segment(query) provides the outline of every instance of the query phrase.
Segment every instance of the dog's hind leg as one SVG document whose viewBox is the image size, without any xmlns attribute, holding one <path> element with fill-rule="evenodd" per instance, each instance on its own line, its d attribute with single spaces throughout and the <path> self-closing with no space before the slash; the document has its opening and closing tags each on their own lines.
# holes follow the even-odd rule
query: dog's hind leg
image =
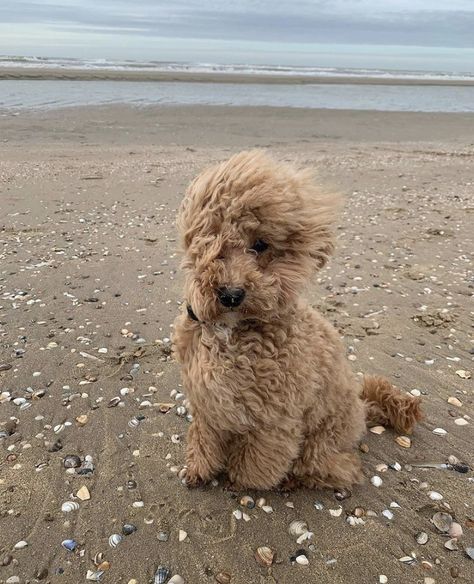
<svg viewBox="0 0 474 584">
<path fill-rule="evenodd" d="M 187 486 L 192 487 L 197 487 L 209 481 L 220 472 L 224 468 L 227 454 L 227 447 L 228 435 L 225 433 L 220 433 L 214 429 L 202 418 L 198 415 L 195 415 L 188 432 L 187 439 L 187 467 L 185 479 Z"/>
<path fill-rule="evenodd" d="M 296 430 L 285 432 L 280 427 L 273 427 L 250 432 L 240 437 L 238 442 L 232 445 L 232 449 L 227 466 L 229 479 L 233 489 L 237 490 L 247 488 L 263 490 L 271 489 L 278 486 L 285 478 L 299 452 L 299 447 L 301 439 Z"/>
</svg>

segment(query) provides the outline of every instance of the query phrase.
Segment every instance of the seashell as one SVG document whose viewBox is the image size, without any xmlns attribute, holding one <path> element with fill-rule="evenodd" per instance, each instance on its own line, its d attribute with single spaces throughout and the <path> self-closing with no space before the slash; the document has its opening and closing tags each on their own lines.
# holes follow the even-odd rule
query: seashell
<svg viewBox="0 0 474 584">
<path fill-rule="evenodd" d="M 242 511 L 238 509 L 233 511 L 233 516 L 234 516 L 236 520 L 241 520 L 243 515 Z"/>
<path fill-rule="evenodd" d="M 427 533 L 422 531 L 416 534 L 415 538 L 418 544 L 423 545 L 424 545 L 427 543 L 429 538 Z"/>
<path fill-rule="evenodd" d="M 77 502 L 73 501 L 68 501 L 63 503 L 60 510 L 66 513 L 78 510 L 80 506 Z"/>
<path fill-rule="evenodd" d="M 448 540 L 447 540 L 444 545 L 445 548 L 451 551 L 455 551 L 458 550 L 457 541 L 457 539 L 456 538 L 452 538 Z"/>
<path fill-rule="evenodd" d="M 249 496 L 243 496 L 240 501 L 240 505 L 248 509 L 253 509 L 255 506 L 255 502 L 253 498 Z"/>
<path fill-rule="evenodd" d="M 225 572 L 218 572 L 220 573 L 216 574 L 215 579 L 218 584 L 230 584 L 231 580 L 231 576 L 229 573 Z"/>
<path fill-rule="evenodd" d="M 459 399 L 453 396 L 447 399 L 447 402 L 451 405 L 453 405 L 457 407 L 462 407 L 463 404 L 462 403 Z"/>
<path fill-rule="evenodd" d="M 379 575 L 379 584 L 386 584 L 388 583 L 388 579 L 386 575 Z"/>
<path fill-rule="evenodd" d="M 86 574 L 86 579 L 92 581 L 100 581 L 100 580 L 104 573 L 104 571 L 100 570 L 96 571 L 88 570 Z"/>
<path fill-rule="evenodd" d="M 169 539 L 169 535 L 168 533 L 164 531 L 160 531 L 157 536 L 157 539 L 162 542 L 167 542 Z"/>
<path fill-rule="evenodd" d="M 413 564 L 416 560 L 417 559 L 412 556 L 406 556 L 399 558 L 399 561 L 403 563 L 408 565 Z"/>
<path fill-rule="evenodd" d="M 177 444 L 180 443 L 181 439 L 180 435 L 176 434 L 173 434 L 171 437 L 171 441 L 173 444 Z"/>
<path fill-rule="evenodd" d="M 312 539 L 314 535 L 314 533 L 310 531 L 306 531 L 306 532 L 299 536 L 296 541 L 298 544 L 302 544 L 304 542 Z"/>
<path fill-rule="evenodd" d="M 317 501 L 313 503 L 313 507 L 314 506 L 316 510 L 323 510 L 324 506 L 321 502 Z"/>
<path fill-rule="evenodd" d="M 351 526 L 355 526 L 363 524 L 365 524 L 365 521 L 360 517 L 356 517 L 352 515 L 350 515 L 346 518 L 346 522 Z"/>
<path fill-rule="evenodd" d="M 20 406 L 26 403 L 27 402 L 26 398 L 20 397 L 16 398 L 15 398 L 12 400 L 15 405 Z"/>
<path fill-rule="evenodd" d="M 104 560 L 105 555 L 101 552 L 96 553 L 93 560 L 96 566 L 100 565 Z"/>
<path fill-rule="evenodd" d="M 468 424 L 469 422 L 464 418 L 460 417 L 462 418 L 456 418 L 454 421 L 455 424 L 459 426 L 469 425 Z"/>
<path fill-rule="evenodd" d="M 472 560 L 474 560 L 474 547 L 467 547 L 466 549 L 465 547 L 465 552 L 468 557 Z"/>
<path fill-rule="evenodd" d="M 444 533 L 448 533 L 452 523 L 453 523 L 453 519 L 451 515 L 443 512 L 439 512 L 434 514 L 431 521 L 440 532 Z"/>
<path fill-rule="evenodd" d="M 80 415 L 75 418 L 77 423 L 79 426 L 83 426 L 87 424 L 88 420 L 88 416 L 84 414 L 82 415 Z"/>
<path fill-rule="evenodd" d="M 428 494 L 431 500 L 435 501 L 439 501 L 443 499 L 443 497 L 439 492 L 433 491 L 429 491 Z"/>
<path fill-rule="evenodd" d="M 144 523 L 148 525 L 150 525 L 154 523 L 154 517 L 150 515 L 149 515 L 144 518 Z"/>
<path fill-rule="evenodd" d="M 378 464 L 375 468 L 376 471 L 379 472 L 386 472 L 388 469 L 388 465 L 384 464 Z"/>
<path fill-rule="evenodd" d="M 296 556 L 295 560 L 297 564 L 302 565 L 304 566 L 309 565 L 309 560 L 306 554 L 300 553 L 300 554 Z"/>
<path fill-rule="evenodd" d="M 184 584 L 185 581 L 184 580 L 180 575 L 176 574 L 169 580 L 168 584 Z"/>
<path fill-rule="evenodd" d="M 120 534 L 115 533 L 110 536 L 108 541 L 110 547 L 115 548 L 119 545 L 123 538 L 122 537 Z"/>
<path fill-rule="evenodd" d="M 288 530 L 289 534 L 293 536 L 298 537 L 308 532 L 308 526 L 306 522 L 301 520 L 295 520 L 290 523 Z"/>
<path fill-rule="evenodd" d="M 393 501 L 390 504 L 390 508 L 401 508 L 399 504 L 397 502 Z"/>
<path fill-rule="evenodd" d="M 64 430 L 65 426 L 65 424 L 59 424 L 55 426 L 54 426 L 53 430 L 55 434 L 57 434 Z"/>
<path fill-rule="evenodd" d="M 359 450 L 363 453 L 368 453 L 369 451 L 369 446 L 365 443 L 360 443 L 359 446 Z"/>
<path fill-rule="evenodd" d="M 381 486 L 383 482 L 381 478 L 377 475 L 374 475 L 370 480 L 371 484 L 377 488 Z"/>
<path fill-rule="evenodd" d="M 42 389 L 43 390 L 37 390 L 32 393 L 32 399 L 40 399 L 46 395 L 46 390 Z"/>
<path fill-rule="evenodd" d="M 155 574 L 153 584 L 165 584 L 168 580 L 170 576 L 171 573 L 169 569 L 163 566 L 159 566 Z"/>
<path fill-rule="evenodd" d="M 360 507 L 356 507 L 352 512 L 352 515 L 358 518 L 364 517 L 366 513 L 364 508 Z"/>
<path fill-rule="evenodd" d="M 107 405 L 108 408 L 116 407 L 120 402 L 122 397 L 116 396 L 109 401 Z"/>
<path fill-rule="evenodd" d="M 77 542 L 75 540 L 71 539 L 65 539 L 67 540 L 63 540 L 61 544 L 64 548 L 71 552 L 75 550 L 77 546 Z"/>
<path fill-rule="evenodd" d="M 395 442 L 400 446 L 404 448 L 410 448 L 411 446 L 411 440 L 409 437 L 405 436 L 398 436 L 395 438 Z"/>
<path fill-rule="evenodd" d="M 87 486 L 84 485 L 77 491 L 76 496 L 82 501 L 90 500 L 91 496 Z"/>
<path fill-rule="evenodd" d="M 131 524 L 124 524 L 122 527 L 122 531 L 123 535 L 127 536 L 130 535 L 136 531 L 137 531 L 137 527 L 135 525 Z"/>
<path fill-rule="evenodd" d="M 270 547 L 262 546 L 256 549 L 255 558 L 257 562 L 261 565 L 265 567 L 269 567 L 273 564 L 275 553 Z"/>
<path fill-rule="evenodd" d="M 432 570 L 433 568 L 433 564 L 430 562 L 426 560 L 422 560 L 421 563 L 422 568 L 426 570 Z"/>
<path fill-rule="evenodd" d="M 437 428 L 433 429 L 432 433 L 439 436 L 443 436 L 447 434 L 447 431 L 442 428 Z"/>
<path fill-rule="evenodd" d="M 128 425 L 130 428 L 134 428 L 138 427 L 138 426 L 140 422 L 136 417 L 133 417 L 133 418 L 129 420 Z"/>
<path fill-rule="evenodd" d="M 419 397 L 421 395 L 421 391 L 420 390 L 415 388 L 416 389 L 411 390 L 410 393 L 411 395 L 415 397 Z"/>
<path fill-rule="evenodd" d="M 137 508 L 143 508 L 144 506 L 144 502 L 142 501 L 136 501 L 132 503 L 132 507 Z"/>
<path fill-rule="evenodd" d="M 469 379 L 471 378 L 471 374 L 469 371 L 463 370 L 458 370 L 455 372 L 460 378 L 465 379 Z"/>
<path fill-rule="evenodd" d="M 108 561 L 104 561 L 100 563 L 98 567 L 98 570 L 103 571 L 109 570 L 110 568 L 110 564 Z"/>
<path fill-rule="evenodd" d="M 178 540 L 179 542 L 183 542 L 187 537 L 188 535 L 186 531 L 180 529 L 178 532 Z"/>
<path fill-rule="evenodd" d="M 81 466 L 81 460 L 79 456 L 75 455 L 67 455 L 63 460 L 63 465 L 66 469 L 73 468 L 77 468 Z"/>
<path fill-rule="evenodd" d="M 273 513 L 273 507 L 272 507 L 268 505 L 264 505 L 262 508 L 262 509 L 265 513 L 269 514 Z"/>
<path fill-rule="evenodd" d="M 178 406 L 176 409 L 176 415 L 182 417 L 183 417 L 187 414 L 187 410 L 186 407 L 182 406 Z"/>
<path fill-rule="evenodd" d="M 382 516 L 383 516 L 388 519 L 391 520 L 393 519 L 394 515 L 390 510 L 386 509 L 387 510 L 382 511 Z"/>
<path fill-rule="evenodd" d="M 374 426 L 369 429 L 370 432 L 374 434 L 380 435 L 381 434 L 386 431 L 385 427 L 378 425 L 379 426 Z"/>
<path fill-rule="evenodd" d="M 341 516 L 343 509 L 341 505 L 339 508 L 335 509 L 329 509 L 330 516 L 337 517 Z"/>
<path fill-rule="evenodd" d="M 31 407 L 32 403 L 28 401 L 20 405 L 19 409 L 22 411 L 23 411 Z"/>
<path fill-rule="evenodd" d="M 455 522 L 453 522 L 450 527 L 448 531 L 448 535 L 452 538 L 456 538 L 458 539 L 463 536 L 463 531 L 462 527 L 459 523 Z"/>
<path fill-rule="evenodd" d="M 397 462 L 395 462 L 389 465 L 389 467 L 393 470 L 400 472 L 402 468 L 400 464 Z"/>
<path fill-rule="evenodd" d="M 25 548 L 28 546 L 28 542 L 24 540 L 21 540 L 14 545 L 14 549 L 16 550 L 20 550 Z"/>
<path fill-rule="evenodd" d="M 261 497 L 256 502 L 256 506 L 260 508 L 263 508 L 267 503 L 265 498 Z"/>
</svg>

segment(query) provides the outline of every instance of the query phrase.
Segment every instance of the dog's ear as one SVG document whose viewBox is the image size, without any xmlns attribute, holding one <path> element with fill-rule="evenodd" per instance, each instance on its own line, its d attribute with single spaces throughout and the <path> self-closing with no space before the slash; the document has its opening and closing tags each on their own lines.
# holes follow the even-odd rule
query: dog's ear
<svg viewBox="0 0 474 584">
<path fill-rule="evenodd" d="M 319 270 L 327 263 L 334 250 L 336 237 L 334 227 L 337 220 L 342 203 L 342 197 L 334 192 L 329 192 L 318 186 L 315 182 L 314 172 L 310 170 L 299 171 L 300 192 L 302 199 L 302 204 L 300 220 L 302 228 L 301 235 L 304 245 L 313 261 L 314 269 Z"/>
</svg>

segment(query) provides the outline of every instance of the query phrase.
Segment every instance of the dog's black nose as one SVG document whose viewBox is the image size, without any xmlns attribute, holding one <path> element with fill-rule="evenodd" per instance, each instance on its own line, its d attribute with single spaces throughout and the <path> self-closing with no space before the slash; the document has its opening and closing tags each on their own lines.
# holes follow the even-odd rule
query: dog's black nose
<svg viewBox="0 0 474 584">
<path fill-rule="evenodd" d="M 217 290 L 218 299 L 223 306 L 230 308 L 239 306 L 243 301 L 245 297 L 245 290 L 241 288 L 228 287 L 224 287 Z"/>
</svg>

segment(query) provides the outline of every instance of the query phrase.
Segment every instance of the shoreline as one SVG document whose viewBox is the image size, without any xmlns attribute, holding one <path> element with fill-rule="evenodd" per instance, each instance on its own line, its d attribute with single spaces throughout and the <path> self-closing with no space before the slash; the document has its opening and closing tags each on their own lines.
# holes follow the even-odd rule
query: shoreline
<svg viewBox="0 0 474 584">
<path fill-rule="evenodd" d="M 378 85 L 401 86 L 474 86 L 474 80 L 462 79 L 451 79 L 393 78 L 342 76 L 329 76 L 281 75 L 250 73 L 229 73 L 170 71 L 141 71 L 66 69 L 59 68 L 53 69 L 13 67 L 0 67 L 0 80 L 23 80 L 118 81 L 215 83 L 304 85 L 318 84 L 341 85 Z"/>
</svg>

